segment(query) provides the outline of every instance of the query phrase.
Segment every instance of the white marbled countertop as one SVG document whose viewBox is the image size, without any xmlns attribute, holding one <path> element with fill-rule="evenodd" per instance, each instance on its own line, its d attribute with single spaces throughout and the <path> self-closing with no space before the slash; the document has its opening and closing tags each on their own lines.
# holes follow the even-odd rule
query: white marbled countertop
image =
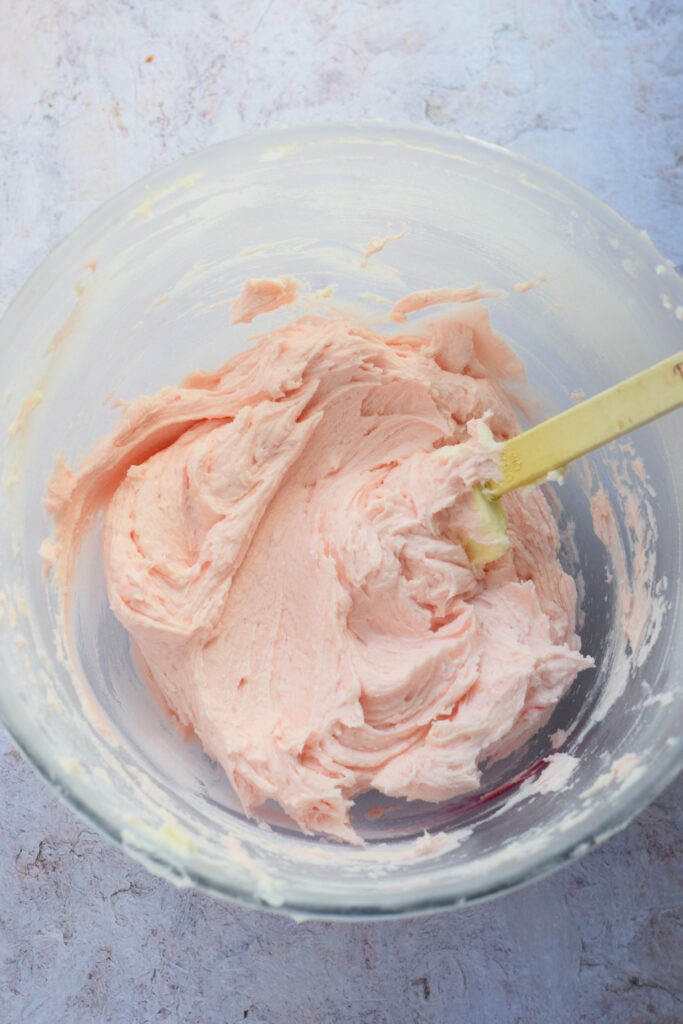
<svg viewBox="0 0 683 1024">
<path fill-rule="evenodd" d="M 484 0 L 468 3 L 451 0 L 254 0 L 3 0 L 0 17 L 0 310 L 54 245 L 94 208 L 151 169 L 200 147 L 259 127 L 312 121 L 372 117 L 445 126 L 498 142 L 554 167 L 588 187 L 651 236 L 665 256 L 683 265 L 683 8 L 679 0 Z M 395 922 L 301 924 L 224 904 L 158 880 L 101 839 L 55 799 L 2 735 L 0 739 L 0 1021 L 4 1024 L 238 1024 L 486 1024 L 648 1024 L 673 1024 L 683 1018 L 682 929 L 680 885 L 682 778 L 620 835 L 558 874 L 492 903 L 452 913 Z"/>
</svg>

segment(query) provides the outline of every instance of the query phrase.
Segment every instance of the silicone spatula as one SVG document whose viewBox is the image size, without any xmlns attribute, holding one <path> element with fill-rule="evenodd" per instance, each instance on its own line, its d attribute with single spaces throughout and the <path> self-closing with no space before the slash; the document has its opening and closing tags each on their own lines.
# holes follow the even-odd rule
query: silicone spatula
<svg viewBox="0 0 683 1024">
<path fill-rule="evenodd" d="M 609 442 L 683 405 L 683 350 L 674 355 L 514 437 L 504 443 L 502 450 L 502 479 L 488 482 L 476 488 L 473 496 L 482 526 L 482 536 L 478 538 L 463 538 L 463 545 L 475 564 L 483 565 L 501 556 L 507 548 L 505 512 L 499 498 L 510 490 L 539 482 L 554 472 L 563 470 L 568 463 Z"/>
</svg>

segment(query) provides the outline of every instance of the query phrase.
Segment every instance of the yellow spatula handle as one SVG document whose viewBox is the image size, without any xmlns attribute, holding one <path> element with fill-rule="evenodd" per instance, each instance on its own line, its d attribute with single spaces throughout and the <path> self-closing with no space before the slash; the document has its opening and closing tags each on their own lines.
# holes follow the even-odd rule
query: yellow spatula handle
<svg viewBox="0 0 683 1024">
<path fill-rule="evenodd" d="M 567 463 L 664 414 L 683 405 L 683 350 L 678 353 L 505 442 L 502 454 L 503 480 L 486 484 L 487 495 L 496 498 L 515 488 L 532 484 L 553 471 L 563 468 Z"/>
</svg>

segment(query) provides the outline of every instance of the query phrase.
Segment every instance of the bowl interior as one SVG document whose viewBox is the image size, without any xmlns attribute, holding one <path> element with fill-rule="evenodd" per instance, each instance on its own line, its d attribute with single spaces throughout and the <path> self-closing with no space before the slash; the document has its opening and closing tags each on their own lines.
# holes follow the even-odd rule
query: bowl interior
<svg viewBox="0 0 683 1024">
<path fill-rule="evenodd" d="M 394 301 L 413 289 L 483 283 L 506 293 L 488 302 L 493 322 L 526 361 L 528 380 L 522 419 L 536 421 L 668 355 L 680 344 L 682 283 L 647 241 L 599 202 L 547 170 L 472 139 L 414 129 L 348 125 L 273 132 L 202 151 L 132 187 L 95 214 L 43 264 L 8 311 L 0 329 L 0 362 L 9 397 L 2 407 L 3 468 L 0 568 L 4 671 L 0 710 L 17 743 L 78 809 L 156 870 L 230 896 L 309 913 L 392 913 L 471 900 L 531 878 L 591 844 L 625 821 L 671 777 L 680 758 L 680 685 L 674 677 L 682 651 L 680 610 L 682 471 L 676 414 L 585 460 L 554 493 L 564 537 L 562 559 L 580 584 L 582 648 L 596 660 L 559 704 L 547 728 L 505 761 L 486 767 L 480 792 L 440 804 L 408 803 L 369 793 L 357 801 L 354 824 L 370 843 L 359 851 L 300 834 L 276 806 L 264 808 L 261 824 L 246 820 L 222 770 L 170 726 L 137 676 L 126 634 L 108 608 L 97 528 L 80 552 L 72 593 L 71 666 L 63 646 L 57 588 L 46 584 L 38 548 L 51 529 L 41 502 L 57 454 L 73 465 L 118 418 L 114 402 L 157 391 L 195 369 L 216 367 L 262 332 L 289 320 L 298 310 L 334 306 L 380 320 Z M 251 325 L 230 326 L 230 304 L 246 278 L 284 274 L 304 281 L 309 303 L 267 314 Z M 589 503 L 601 487 L 613 508 L 612 536 L 607 547 L 595 534 Z M 391 228 L 409 232 L 365 264 L 361 253 L 370 238 Z M 539 286 L 520 292 L 514 286 L 541 275 Z M 554 747 L 578 760 L 550 759 Z M 333 285 L 333 296 L 309 298 Z M 424 830 L 439 836 L 428 848 Z"/>
</svg>

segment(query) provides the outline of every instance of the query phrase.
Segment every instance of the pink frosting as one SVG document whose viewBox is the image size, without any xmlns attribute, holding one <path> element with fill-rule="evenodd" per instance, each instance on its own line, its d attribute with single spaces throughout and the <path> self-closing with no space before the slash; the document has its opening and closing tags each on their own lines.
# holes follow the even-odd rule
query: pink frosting
<svg viewBox="0 0 683 1024">
<path fill-rule="evenodd" d="M 248 279 L 243 287 L 239 296 L 232 305 L 232 323 L 251 323 L 256 316 L 278 309 L 283 305 L 292 304 L 296 299 L 301 286 L 297 280 L 289 276 L 285 275 L 278 278 L 266 278 Z"/>
<path fill-rule="evenodd" d="M 454 303 L 466 303 L 489 297 L 500 297 L 503 293 L 497 289 L 486 289 L 480 283 L 468 287 L 456 289 L 450 288 L 428 289 L 411 293 L 399 300 L 393 307 L 390 317 L 395 321 L 405 323 L 407 319 L 407 314 L 425 309 L 434 305 Z"/>
<path fill-rule="evenodd" d="M 472 301 L 410 333 L 388 337 L 356 323 L 311 316 L 274 331 L 212 373 L 196 372 L 180 385 L 128 404 L 112 434 L 100 440 L 75 473 L 60 464 L 50 482 L 50 504 L 56 521 L 58 572 L 66 586 L 80 538 L 99 508 L 105 507 L 104 550 L 108 591 L 113 611 L 130 632 L 148 684 L 181 723 L 195 731 L 208 754 L 223 766 L 249 814 L 268 799 L 276 800 L 303 829 L 358 842 L 348 816 L 354 796 L 371 789 L 393 797 L 438 801 L 478 787 L 480 762 L 513 749 L 538 728 L 588 659 L 581 656 L 574 628 L 577 592 L 557 560 L 558 531 L 541 492 L 507 494 L 509 553 L 481 569 L 471 565 L 458 538 L 476 531 L 469 498 L 473 484 L 498 474 L 498 450 L 479 441 L 481 420 L 499 441 L 516 432 L 517 425 L 500 380 L 522 378 L 522 364 L 490 325 L 486 308 Z"/>
</svg>

